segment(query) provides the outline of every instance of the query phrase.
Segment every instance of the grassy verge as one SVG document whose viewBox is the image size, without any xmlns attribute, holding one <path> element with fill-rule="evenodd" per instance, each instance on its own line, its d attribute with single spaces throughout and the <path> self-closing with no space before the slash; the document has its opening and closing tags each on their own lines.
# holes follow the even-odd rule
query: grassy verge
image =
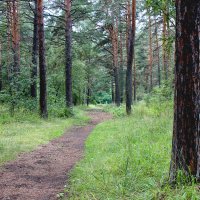
<svg viewBox="0 0 200 200">
<path fill-rule="evenodd" d="M 123 199 L 132 200 L 195 200 L 199 199 L 199 193 L 195 184 L 189 186 L 181 184 L 172 189 L 167 183 L 168 174 L 170 161 L 171 147 L 172 117 L 172 103 L 166 103 L 162 105 L 155 104 L 155 105 L 148 107 L 145 103 L 141 103 L 134 107 L 133 115 L 130 117 L 125 117 L 121 108 L 112 110 L 110 107 L 105 108 L 118 116 L 122 116 L 116 118 L 111 121 L 98 125 L 86 142 L 86 153 L 85 157 L 75 168 L 71 173 L 70 186 L 67 190 L 69 194 L 69 199 L 78 200 L 86 199 L 91 200 L 99 199 L 106 200 L 106 199 L 113 200 Z"/>
<path fill-rule="evenodd" d="M 23 110 L 19 110 L 15 113 L 14 117 L 10 117 L 7 110 L 7 107 L 1 105 L 0 110 L 1 115 L 0 116 L 0 165 L 8 161 L 16 158 L 19 153 L 24 152 L 31 151 L 39 145 L 44 144 L 53 139 L 60 136 L 64 133 L 64 130 L 74 125 L 82 125 L 88 121 L 88 117 L 86 117 L 84 111 L 79 108 L 75 108 L 74 113 L 75 113 L 74 117 L 68 118 L 61 118 L 51 117 L 47 120 L 43 120 L 39 118 L 37 113 L 30 112 Z"/>
</svg>

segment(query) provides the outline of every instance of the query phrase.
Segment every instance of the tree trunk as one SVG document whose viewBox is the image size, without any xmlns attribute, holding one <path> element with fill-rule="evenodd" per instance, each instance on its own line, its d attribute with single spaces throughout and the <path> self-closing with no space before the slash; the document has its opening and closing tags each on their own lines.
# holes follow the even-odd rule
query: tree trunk
<svg viewBox="0 0 200 200">
<path fill-rule="evenodd" d="M 91 97 L 91 90 L 88 82 L 87 95 L 87 99 L 86 100 L 87 106 L 89 106 Z M 88 81 L 89 81 L 89 80 L 88 79 Z"/>
<path fill-rule="evenodd" d="M 71 10 L 71 0 L 65 0 L 65 19 L 66 23 L 65 30 L 65 47 L 66 65 L 65 71 L 66 79 L 66 105 L 68 108 L 72 108 L 73 104 L 72 89 L 72 27 Z"/>
<path fill-rule="evenodd" d="M 41 117 L 46 118 L 48 117 L 47 106 L 47 95 L 46 76 L 46 69 L 45 50 L 45 41 L 44 28 L 43 9 L 43 0 L 37 0 L 38 6 L 38 33 L 39 51 L 39 63 L 40 81 L 40 113 Z"/>
<path fill-rule="evenodd" d="M 130 1 L 128 0 L 126 8 L 127 12 L 126 17 L 126 54 L 127 52 L 126 58 L 126 62 L 128 62 L 128 51 L 129 41 L 129 37 L 131 25 L 131 8 Z"/>
<path fill-rule="evenodd" d="M 132 0 L 132 26 L 129 28 L 130 32 L 128 42 L 128 54 L 127 63 L 126 80 L 126 111 L 128 115 L 131 114 L 132 96 L 132 69 L 134 53 L 134 47 L 135 37 L 135 33 L 136 9 L 136 0 Z"/>
<path fill-rule="evenodd" d="M 11 44 L 11 2 L 7 2 L 7 10 L 6 14 L 7 20 L 7 80 L 9 83 L 11 76 L 11 58 L 10 54 Z"/>
<path fill-rule="evenodd" d="M 3 87 L 2 74 L 2 48 L 1 37 L 0 40 L 0 92 L 1 92 Z"/>
<path fill-rule="evenodd" d="M 121 101 L 120 96 L 120 92 L 119 75 L 119 68 L 118 64 L 119 66 L 118 59 L 118 20 L 116 16 L 116 25 L 114 21 L 113 22 L 113 47 L 114 63 L 114 69 L 115 85 L 115 102 L 117 106 L 120 106 Z"/>
<path fill-rule="evenodd" d="M 113 76 L 111 76 L 111 88 L 112 92 L 111 90 L 112 94 L 112 102 L 114 105 L 115 101 L 115 97 L 114 86 Z"/>
<path fill-rule="evenodd" d="M 115 104 L 118 106 L 120 106 L 120 90 L 119 87 L 120 89 L 119 84 L 119 76 L 118 65 L 116 68 L 116 64 L 113 68 L 114 72 L 114 76 L 115 86 Z"/>
<path fill-rule="evenodd" d="M 152 71 L 153 65 L 152 67 L 153 63 L 153 58 L 152 43 L 152 29 L 151 25 L 152 26 L 150 14 L 149 15 L 149 69 L 150 87 L 149 86 L 150 91 L 152 90 L 153 86 Z"/>
<path fill-rule="evenodd" d="M 167 44 L 166 46 L 167 42 L 167 19 L 166 12 L 166 8 L 164 9 L 163 18 L 163 59 L 164 75 L 166 81 L 168 78 L 168 68 L 167 53 Z"/>
<path fill-rule="evenodd" d="M 176 180 L 178 170 L 182 170 L 186 176 L 190 177 L 191 175 L 199 179 L 200 177 L 200 128 L 199 130 L 200 124 L 200 75 L 199 77 L 200 69 L 200 52 L 199 33 L 200 29 L 199 25 L 200 19 L 200 1 L 190 1 L 176 0 L 176 53 L 175 86 L 175 95 L 174 118 L 174 125 L 172 147 L 172 156 L 170 170 L 170 180 L 173 184 Z"/>
<path fill-rule="evenodd" d="M 113 20 L 112 24 L 109 25 L 108 28 L 111 40 L 112 45 L 113 61 L 113 72 L 115 87 L 115 104 L 118 106 L 120 106 L 120 90 L 119 77 L 118 60 L 118 28 L 117 19 L 116 21 L 116 25 L 115 22 L 113 15 Z"/>
<path fill-rule="evenodd" d="M 135 90 L 137 90 L 136 83 L 136 64 L 135 51 L 134 53 L 134 81 L 133 86 L 134 88 L 133 92 L 134 90 L 134 96 L 133 94 L 134 98 L 134 102 L 135 101 L 137 100 L 136 93 L 137 95 L 137 91 Z"/>
<path fill-rule="evenodd" d="M 87 106 L 89 106 L 91 97 L 91 79 L 90 74 L 91 72 L 88 67 L 87 74 L 87 86 L 86 93 L 87 97 L 86 98 L 86 102 Z M 90 66 L 90 57 L 88 60 L 88 66 Z"/>
<path fill-rule="evenodd" d="M 37 66 L 38 62 L 37 64 L 38 50 L 38 26 L 37 21 L 38 13 L 37 15 L 38 10 L 37 5 L 37 0 L 35 0 L 34 18 L 34 22 L 33 39 L 33 43 L 32 56 L 32 60 L 31 77 L 31 97 L 36 98 L 37 96 Z"/>
<path fill-rule="evenodd" d="M 160 62 L 160 57 L 159 46 L 158 35 L 158 31 L 157 22 L 155 18 L 155 31 L 156 41 L 156 45 L 157 59 L 158 73 L 158 82 L 159 88 L 161 85 L 161 77 Z"/>
<path fill-rule="evenodd" d="M 119 70 L 120 78 L 120 97 L 121 103 L 123 103 L 124 95 L 124 72 L 123 63 L 124 65 L 123 56 L 123 41 L 122 30 L 120 30 L 120 72 Z"/>
<path fill-rule="evenodd" d="M 14 59 L 13 71 L 15 75 L 18 75 L 20 70 L 20 42 L 19 25 L 19 15 L 18 4 L 18 0 L 13 0 L 12 5 L 11 11 L 12 13 L 11 27 L 12 39 L 12 47 Z"/>
</svg>

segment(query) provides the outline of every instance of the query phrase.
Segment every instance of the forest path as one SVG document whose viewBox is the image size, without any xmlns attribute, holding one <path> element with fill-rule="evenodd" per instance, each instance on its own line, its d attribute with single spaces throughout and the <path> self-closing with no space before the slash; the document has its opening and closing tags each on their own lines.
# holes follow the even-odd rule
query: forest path
<svg viewBox="0 0 200 200">
<path fill-rule="evenodd" d="M 84 150 L 84 143 L 87 137 L 91 132 L 96 125 L 106 120 L 111 119 L 111 115 L 107 113 L 100 111 L 96 110 L 88 111 L 88 115 L 92 118 L 89 124 L 85 126 L 77 126 L 73 127 L 68 131 L 61 137 L 54 140 L 45 145 L 41 145 L 35 150 L 31 152 L 22 154 L 14 161 L 9 162 L 0 168 L 0 200 L 56 200 L 58 192 L 62 192 L 67 180 L 67 176 L 69 172 L 77 162 L 82 158 Z"/>
</svg>

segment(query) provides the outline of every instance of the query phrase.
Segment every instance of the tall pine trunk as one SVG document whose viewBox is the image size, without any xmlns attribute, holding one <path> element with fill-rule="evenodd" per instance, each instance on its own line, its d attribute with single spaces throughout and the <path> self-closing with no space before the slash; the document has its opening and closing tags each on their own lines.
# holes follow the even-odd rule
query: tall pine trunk
<svg viewBox="0 0 200 200">
<path fill-rule="evenodd" d="M 91 97 L 91 91 L 90 84 L 90 80 L 88 79 L 87 93 L 86 103 L 88 107 L 89 106 Z"/>
<path fill-rule="evenodd" d="M 7 32 L 6 30 L 7 34 L 7 77 L 6 77 L 8 82 L 10 82 L 11 76 L 11 58 L 10 54 L 11 44 L 11 2 L 7 2 L 6 14 L 7 22 Z"/>
<path fill-rule="evenodd" d="M 112 15 L 113 19 L 113 23 L 108 26 L 108 28 L 112 45 L 113 62 L 113 73 L 115 89 L 115 104 L 118 106 L 120 106 L 121 101 L 120 100 L 120 88 L 119 77 L 118 54 L 118 24 L 116 19 L 116 24 L 114 18 Z"/>
<path fill-rule="evenodd" d="M 2 91 L 3 86 L 2 73 L 2 48 L 1 37 L 0 40 L 0 91 Z"/>
<path fill-rule="evenodd" d="M 115 64 L 113 68 L 114 72 L 114 76 L 115 88 L 115 102 L 116 106 L 120 106 L 121 101 L 120 98 L 120 92 L 119 77 L 119 72 L 117 64 L 116 66 Z"/>
<path fill-rule="evenodd" d="M 128 54 L 127 63 L 126 80 L 126 111 L 128 115 L 131 114 L 132 96 L 132 69 L 134 53 L 134 47 L 135 37 L 135 33 L 136 9 L 136 0 L 132 0 L 132 26 L 129 27 L 130 33 L 129 32 L 128 43 Z"/>
<path fill-rule="evenodd" d="M 169 79 L 168 78 L 168 67 L 167 52 L 167 20 L 166 11 L 167 13 L 166 9 L 168 8 L 165 7 L 163 15 L 163 53 L 162 51 L 163 55 L 163 60 L 164 76 L 165 80 Z"/>
<path fill-rule="evenodd" d="M 115 97 L 114 84 L 114 79 L 113 81 L 114 78 L 112 74 L 111 77 L 111 86 L 112 100 L 113 105 L 115 102 Z"/>
<path fill-rule="evenodd" d="M 156 45 L 157 59 L 158 73 L 157 71 L 158 75 L 157 74 L 158 78 L 158 84 L 160 88 L 161 85 L 161 76 L 160 61 L 160 55 L 159 48 L 158 33 L 158 27 L 156 19 L 155 20 L 155 31 L 156 41 Z"/>
<path fill-rule="evenodd" d="M 20 68 L 20 42 L 19 25 L 19 17 L 18 0 L 13 0 L 12 5 L 11 11 L 12 15 L 11 25 L 12 41 L 13 59 L 14 60 L 13 67 L 13 71 L 15 75 L 15 76 L 19 74 Z"/>
<path fill-rule="evenodd" d="M 150 91 L 152 90 L 153 86 L 153 71 L 152 73 L 153 65 L 153 58 L 152 43 L 152 26 L 150 14 L 149 15 L 149 77 L 150 81 L 149 85 L 150 83 L 149 87 Z"/>
<path fill-rule="evenodd" d="M 65 19 L 66 23 L 65 28 L 65 47 L 66 65 L 65 71 L 66 81 L 66 105 L 68 108 L 72 108 L 73 104 L 72 89 L 72 27 L 71 10 L 71 0 L 65 0 Z"/>
<path fill-rule="evenodd" d="M 120 68 L 119 72 L 120 78 L 119 76 L 120 86 L 120 97 L 121 103 L 123 103 L 124 95 L 124 70 L 123 66 L 124 62 L 123 57 L 123 41 L 122 30 L 120 30 L 120 46 L 119 44 L 120 48 Z M 120 22 L 121 24 L 121 21 Z"/>
<path fill-rule="evenodd" d="M 172 148 L 172 154 L 170 170 L 170 181 L 175 183 L 178 170 L 182 170 L 187 177 L 191 175 L 199 179 L 200 177 L 200 128 L 200 75 L 200 51 L 199 33 L 200 29 L 199 25 L 200 19 L 200 1 L 178 0 L 176 2 L 176 53 L 175 86 L 174 126 Z"/>
<path fill-rule="evenodd" d="M 133 74 L 134 72 L 133 77 L 134 77 L 133 84 L 134 89 L 133 87 L 134 95 L 133 93 L 134 101 L 138 100 L 137 99 L 137 95 L 136 97 L 137 93 L 137 87 L 136 83 L 137 85 L 136 80 L 136 64 L 135 51 L 134 53 L 134 69 Z"/>
<path fill-rule="evenodd" d="M 38 10 L 37 5 L 37 0 L 35 0 L 34 18 L 34 23 L 33 38 L 33 42 L 32 55 L 32 59 L 31 76 L 31 97 L 36 98 L 37 96 L 37 66 L 38 62 L 37 64 L 38 50 L 38 26 L 37 21 L 38 13 L 37 15 Z"/>
<path fill-rule="evenodd" d="M 43 0 L 37 0 L 38 6 L 38 33 L 39 51 L 39 63 L 40 81 L 40 113 L 41 117 L 46 118 L 48 117 L 47 106 L 47 95 L 46 76 L 46 69 L 45 50 L 45 42 L 44 27 L 43 8 Z"/>
<path fill-rule="evenodd" d="M 120 96 L 120 92 L 119 71 L 118 53 L 118 20 L 116 16 L 116 20 L 113 20 L 113 29 L 112 40 L 113 54 L 114 70 L 115 87 L 115 104 L 118 106 L 120 106 L 121 100 Z"/>
</svg>

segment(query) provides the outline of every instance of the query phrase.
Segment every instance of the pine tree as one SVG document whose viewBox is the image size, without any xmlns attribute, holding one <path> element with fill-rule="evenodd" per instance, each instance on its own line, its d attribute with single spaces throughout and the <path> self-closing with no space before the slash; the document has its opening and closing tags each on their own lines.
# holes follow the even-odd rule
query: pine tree
<svg viewBox="0 0 200 200">
<path fill-rule="evenodd" d="M 34 3 L 35 3 L 34 14 L 34 20 L 33 25 L 34 23 L 33 37 L 33 41 L 32 56 L 32 60 L 31 77 L 31 97 L 36 98 L 37 96 L 37 66 L 38 62 L 37 64 L 38 50 L 38 26 L 37 21 L 38 13 L 37 15 L 38 10 L 37 5 L 37 0 L 35 0 Z"/>
<path fill-rule="evenodd" d="M 172 147 L 172 155 L 170 171 L 170 181 L 175 183 L 178 170 L 182 170 L 185 175 L 188 176 L 192 175 L 198 179 L 200 178 L 200 128 L 199 130 L 200 124 L 199 116 L 200 110 L 200 78 L 199 74 L 200 70 L 200 60 L 199 37 L 200 8 L 200 1 L 178 0 L 176 2 L 176 58 L 175 81 L 175 90 L 174 125 Z"/>
<path fill-rule="evenodd" d="M 44 28 L 43 9 L 43 0 L 37 0 L 38 14 L 38 33 L 39 51 L 39 62 L 40 80 L 40 113 L 41 117 L 46 118 L 48 117 L 47 104 L 47 95 L 46 76 L 46 69 L 45 50 L 45 43 Z"/>
<path fill-rule="evenodd" d="M 68 108 L 72 108 L 73 101 L 72 98 L 72 26 L 71 9 L 71 0 L 65 0 L 65 37 L 65 52 L 66 66 L 65 70 L 66 82 L 66 105 Z"/>
<path fill-rule="evenodd" d="M 132 96 L 132 69 L 134 53 L 135 34 L 135 30 L 136 14 L 136 1 L 134 0 L 132 0 L 132 23 L 131 27 L 129 27 L 130 32 L 128 38 L 128 51 L 127 64 L 126 81 L 126 111 L 128 115 L 131 114 Z"/>
</svg>

